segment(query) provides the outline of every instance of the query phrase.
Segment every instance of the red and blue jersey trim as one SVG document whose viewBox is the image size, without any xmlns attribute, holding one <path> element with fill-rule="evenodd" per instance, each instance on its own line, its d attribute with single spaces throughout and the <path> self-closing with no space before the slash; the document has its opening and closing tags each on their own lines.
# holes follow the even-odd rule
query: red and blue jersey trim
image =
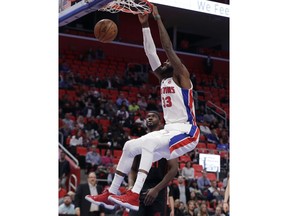
<svg viewBox="0 0 288 216">
<path fill-rule="evenodd" d="M 193 94 L 193 90 L 191 89 L 181 89 L 183 98 L 184 104 L 185 105 L 188 118 L 188 122 L 193 125 L 196 125 L 196 120 L 195 116 L 193 112 L 193 101 L 194 103 Z"/>
<path fill-rule="evenodd" d="M 169 147 L 170 153 L 174 151 L 175 150 L 188 145 L 189 144 L 196 141 L 198 139 L 200 132 L 199 128 L 195 125 L 193 125 L 189 133 L 189 134 L 184 133 L 182 134 L 177 135 L 171 138 L 169 143 Z"/>
</svg>

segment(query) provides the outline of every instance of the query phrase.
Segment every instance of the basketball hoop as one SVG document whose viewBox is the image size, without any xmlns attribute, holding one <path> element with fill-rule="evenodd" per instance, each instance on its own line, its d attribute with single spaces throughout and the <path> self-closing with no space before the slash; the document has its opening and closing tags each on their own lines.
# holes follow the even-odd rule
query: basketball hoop
<svg viewBox="0 0 288 216">
<path fill-rule="evenodd" d="M 121 11 L 122 12 L 136 14 L 148 14 L 152 12 L 152 4 L 146 0 L 114 0 L 98 10 L 100 11 L 104 11 L 112 13 L 117 13 Z"/>
</svg>

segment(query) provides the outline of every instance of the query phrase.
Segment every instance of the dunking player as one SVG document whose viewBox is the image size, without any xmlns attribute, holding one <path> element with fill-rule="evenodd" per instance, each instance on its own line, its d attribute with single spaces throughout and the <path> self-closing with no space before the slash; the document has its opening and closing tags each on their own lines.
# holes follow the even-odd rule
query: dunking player
<svg viewBox="0 0 288 216">
<path fill-rule="evenodd" d="M 142 26 L 144 49 L 149 61 L 151 67 L 154 73 L 159 79 L 161 83 L 161 95 L 165 124 L 164 129 L 158 131 L 154 131 L 143 136 L 137 139 L 130 140 L 126 142 L 120 159 L 117 168 L 115 176 L 109 189 L 98 196 L 86 196 L 87 200 L 95 204 L 102 205 L 109 209 L 114 209 L 114 203 L 118 204 L 127 208 L 138 211 L 139 207 L 139 195 L 153 162 L 160 160 L 162 158 L 169 160 L 173 159 L 193 150 L 196 146 L 199 140 L 200 131 L 196 124 L 196 120 L 193 96 L 193 86 L 187 69 L 182 63 L 173 49 L 171 41 L 159 15 L 157 7 L 153 5 L 153 15 L 158 25 L 161 43 L 169 60 L 162 65 L 156 52 L 156 48 L 150 30 L 148 20 L 148 15 L 137 15 Z M 137 175 L 136 181 L 132 189 L 127 191 L 127 193 L 122 195 L 117 195 L 120 186 L 125 177 L 131 169 L 133 162 L 135 156 L 141 154 L 141 158 L 139 168 Z"/>
<path fill-rule="evenodd" d="M 144 216 L 148 215 L 155 216 L 166 216 L 167 198 L 166 188 L 168 183 L 174 178 L 177 173 L 178 169 L 178 162 L 177 158 L 168 161 L 163 158 L 162 159 L 153 163 L 142 189 L 140 193 L 140 204 L 138 212 L 130 209 L 129 216 Z M 149 132 L 151 132 L 162 129 L 161 118 L 158 112 L 148 111 L 146 118 L 146 124 Z M 140 161 L 142 155 L 137 155 L 134 160 L 131 171 L 128 176 L 128 183 L 130 188 L 132 188 L 135 182 Z"/>
</svg>

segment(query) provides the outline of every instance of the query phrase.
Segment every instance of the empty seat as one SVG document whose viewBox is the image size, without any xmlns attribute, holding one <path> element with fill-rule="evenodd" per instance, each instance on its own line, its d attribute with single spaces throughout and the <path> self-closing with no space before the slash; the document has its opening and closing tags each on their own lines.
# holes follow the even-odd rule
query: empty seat
<svg viewBox="0 0 288 216">
<path fill-rule="evenodd" d="M 181 162 L 179 165 L 179 167 L 181 170 L 185 167 L 186 163 Z"/>
<path fill-rule="evenodd" d="M 206 144 L 201 142 L 199 142 L 196 147 L 196 148 L 201 149 L 206 149 Z"/>
<path fill-rule="evenodd" d="M 217 145 L 213 143 L 207 143 L 207 148 L 210 149 L 216 149 L 217 147 Z"/>
<path fill-rule="evenodd" d="M 179 161 L 185 163 L 189 161 L 191 161 L 191 160 L 190 156 L 186 155 L 181 156 L 179 157 Z"/>
<path fill-rule="evenodd" d="M 206 142 L 206 137 L 202 134 L 201 133 L 199 140 L 199 142 Z"/>
<path fill-rule="evenodd" d="M 198 153 L 204 153 L 205 154 L 209 153 L 209 150 L 207 149 L 198 149 Z"/>
<path fill-rule="evenodd" d="M 120 159 L 120 158 L 122 154 L 122 150 L 118 150 L 116 148 L 113 152 L 114 158 L 116 158 Z"/>
<path fill-rule="evenodd" d="M 218 179 L 216 177 L 216 174 L 214 173 L 207 173 L 207 177 L 210 181 Z"/>
<path fill-rule="evenodd" d="M 194 176 L 196 179 L 200 177 L 202 177 L 202 172 L 200 171 L 196 171 L 194 174 Z"/>
<path fill-rule="evenodd" d="M 76 153 L 80 156 L 86 156 L 87 152 L 87 148 L 85 147 L 77 146 L 76 149 Z"/>
<path fill-rule="evenodd" d="M 203 166 L 199 164 L 193 164 L 192 167 L 194 168 L 195 172 L 198 171 L 196 172 L 201 172 L 203 170 Z"/>
<path fill-rule="evenodd" d="M 119 158 L 114 158 L 112 159 L 113 163 L 114 164 L 118 164 L 119 162 Z"/>
<path fill-rule="evenodd" d="M 99 141 L 95 139 L 91 141 L 92 146 L 93 145 L 96 145 L 96 147 L 99 143 Z"/>
<path fill-rule="evenodd" d="M 110 120 L 108 119 L 99 119 L 99 124 L 101 124 L 103 126 L 110 126 Z"/>
</svg>

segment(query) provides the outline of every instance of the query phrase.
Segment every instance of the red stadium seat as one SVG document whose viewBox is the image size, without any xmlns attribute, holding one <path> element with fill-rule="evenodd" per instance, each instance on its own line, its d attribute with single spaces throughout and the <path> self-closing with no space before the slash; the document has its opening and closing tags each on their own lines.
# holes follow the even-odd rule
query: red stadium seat
<svg viewBox="0 0 288 216">
<path fill-rule="evenodd" d="M 202 177 L 202 173 L 200 171 L 196 171 L 194 174 L 194 177 L 197 178 Z"/>
<path fill-rule="evenodd" d="M 120 158 L 122 154 L 122 150 L 118 150 L 116 148 L 113 152 L 114 158 L 116 158 L 120 159 Z"/>
<path fill-rule="evenodd" d="M 216 149 L 217 147 L 217 145 L 213 143 L 207 143 L 207 148 L 210 149 Z"/>
<path fill-rule="evenodd" d="M 228 155 L 228 151 L 220 151 L 220 157 L 223 158 L 228 158 L 229 154 Z"/>
<path fill-rule="evenodd" d="M 110 123 L 111 123 L 109 119 L 99 119 L 99 123 L 102 127 L 103 128 L 103 132 L 106 133 L 108 132 L 108 127 L 109 129 Z"/>
<path fill-rule="evenodd" d="M 113 159 L 113 164 L 118 164 L 119 162 L 119 158 L 113 158 L 112 161 Z"/>
<path fill-rule="evenodd" d="M 220 189 L 223 188 L 223 182 L 218 182 L 217 185 Z"/>
<path fill-rule="evenodd" d="M 202 142 L 199 142 L 196 147 L 196 148 L 200 149 L 198 148 L 203 149 L 201 148 L 206 149 L 206 144 Z"/>
<path fill-rule="evenodd" d="M 207 149 L 198 149 L 198 153 L 202 153 L 207 154 L 209 153 L 209 150 Z"/>
<path fill-rule="evenodd" d="M 186 163 L 181 162 L 179 165 L 179 167 L 181 170 L 185 167 Z"/>
<path fill-rule="evenodd" d="M 206 142 L 206 138 L 205 135 L 201 134 L 199 140 L 199 142 L 201 142 L 205 143 Z"/>
<path fill-rule="evenodd" d="M 99 143 L 99 141 L 95 139 L 91 141 L 92 146 L 93 145 L 96 145 L 96 147 Z"/>
<path fill-rule="evenodd" d="M 103 126 L 109 127 L 111 122 L 110 121 L 109 119 L 99 119 L 99 124 L 101 124 L 103 128 Z"/>
<path fill-rule="evenodd" d="M 207 173 L 207 177 L 210 181 L 218 179 L 216 177 L 216 174 L 214 173 Z"/>
<path fill-rule="evenodd" d="M 76 149 L 76 153 L 80 156 L 86 156 L 87 152 L 87 148 L 85 147 L 77 146 Z"/>
<path fill-rule="evenodd" d="M 192 167 L 194 168 L 195 172 L 198 171 L 196 172 L 201 172 L 203 170 L 203 166 L 199 164 L 193 164 Z"/>
<path fill-rule="evenodd" d="M 179 157 L 179 161 L 185 163 L 189 161 L 191 161 L 191 160 L 190 156 L 186 155 L 181 156 Z"/>
<path fill-rule="evenodd" d="M 70 146 L 70 142 L 71 138 L 69 135 L 66 139 L 66 145 L 69 146 Z"/>
<path fill-rule="evenodd" d="M 109 95 L 109 89 L 100 88 L 102 89 L 100 89 L 101 93 L 103 93 L 105 95 Z"/>
</svg>

